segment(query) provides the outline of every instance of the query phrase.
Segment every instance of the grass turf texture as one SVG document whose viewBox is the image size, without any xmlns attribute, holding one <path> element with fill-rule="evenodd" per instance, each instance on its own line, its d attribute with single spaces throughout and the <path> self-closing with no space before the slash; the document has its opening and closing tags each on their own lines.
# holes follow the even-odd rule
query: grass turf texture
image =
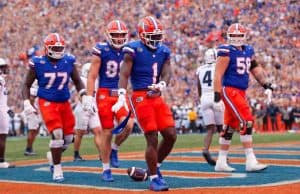
<svg viewBox="0 0 300 194">
<path fill-rule="evenodd" d="M 46 159 L 46 153 L 49 149 L 49 137 L 38 137 L 35 142 L 33 148 L 37 155 L 28 157 L 23 155 L 27 139 L 24 137 L 11 137 L 7 139 L 6 150 L 6 161 L 18 161 L 25 160 L 42 159 Z M 279 133 L 277 134 L 254 134 L 253 141 L 254 139 L 254 145 L 260 143 L 271 143 L 282 142 L 299 141 L 300 137 L 300 133 Z M 176 143 L 174 148 L 199 148 L 199 152 L 202 150 L 204 134 L 186 134 L 182 135 L 178 135 Z M 145 150 L 145 140 L 143 135 L 137 136 L 132 135 L 128 138 L 120 148 L 120 152 L 141 151 Z M 96 155 L 97 151 L 95 147 L 92 135 L 86 135 L 83 139 L 80 151 L 81 155 Z M 241 145 L 238 134 L 235 134 L 233 138 L 232 145 Z M 73 156 L 73 145 L 70 145 L 69 149 L 62 156 Z M 218 146 L 218 136 L 219 135 L 215 134 L 213 139 L 212 146 Z"/>
</svg>

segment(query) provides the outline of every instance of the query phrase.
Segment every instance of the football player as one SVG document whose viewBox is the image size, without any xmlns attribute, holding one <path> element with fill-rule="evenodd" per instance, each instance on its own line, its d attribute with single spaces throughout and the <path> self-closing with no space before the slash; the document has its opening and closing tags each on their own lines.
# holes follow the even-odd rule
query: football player
<svg viewBox="0 0 300 194">
<path fill-rule="evenodd" d="M 223 105 L 221 103 L 220 110 L 213 106 L 214 102 L 212 98 L 214 94 L 213 85 L 213 78 L 215 70 L 215 65 L 217 57 L 217 52 L 215 48 L 210 48 L 205 52 L 204 57 L 204 64 L 198 68 L 196 73 L 198 76 L 198 93 L 200 97 L 202 117 L 207 130 L 207 133 L 204 139 L 204 146 L 202 154 L 207 162 L 209 164 L 215 166 L 216 162 L 211 156 L 209 152 L 209 148 L 211 144 L 213 135 L 216 131 L 220 132 L 222 129 L 224 109 Z"/>
<path fill-rule="evenodd" d="M 170 57 L 170 49 L 162 43 L 164 33 L 162 24 L 152 16 L 144 17 L 140 22 L 138 26 L 139 40 L 128 43 L 123 49 L 125 53 L 124 58 L 124 62 L 121 67 L 118 94 L 119 95 L 117 103 L 113 107 L 114 112 L 122 107 L 127 106 L 126 101 L 126 90 L 129 78 L 130 76 L 133 92 L 131 100 L 139 124 L 144 133 L 147 144 L 145 155 L 151 182 L 150 183 L 149 190 L 160 191 L 168 190 L 168 186 L 165 180 L 160 173 L 160 166 L 163 161 L 171 151 L 176 140 L 176 135 L 175 124 L 172 116 L 172 112 L 161 96 L 161 92 L 166 88 L 171 76 Z M 158 145 L 158 131 L 162 136 L 162 141 Z"/>
<path fill-rule="evenodd" d="M 219 142 L 221 146 L 215 168 L 216 171 L 232 171 L 236 170 L 227 164 L 227 156 L 232 137 L 235 131 L 239 131 L 240 135 L 240 139 L 244 147 L 246 158 L 246 171 L 250 172 L 263 170 L 267 168 L 267 165 L 259 163 L 257 160 L 253 150 L 252 138 L 253 126 L 253 118 L 250 107 L 246 99 L 246 90 L 248 87 L 250 72 L 254 77 L 262 86 L 265 90 L 269 101 L 271 100 L 272 92 L 274 88 L 273 84 L 267 82 L 267 77 L 262 67 L 257 62 L 254 57 L 254 48 L 246 43 L 247 29 L 242 25 L 238 23 L 234 23 L 228 28 L 227 33 L 228 44 L 219 46 L 218 49 L 216 67 L 214 79 L 214 105 L 217 109 L 222 106 L 222 98 L 225 104 L 224 125 L 220 137 Z"/>
<path fill-rule="evenodd" d="M 38 107 L 37 102 L 37 97 L 36 99 L 38 87 L 37 80 L 35 80 L 30 89 L 30 100 L 31 104 L 33 104 L 36 109 L 36 111 L 31 113 L 32 114 L 24 114 L 25 117 L 27 121 L 28 126 L 27 143 L 24 153 L 25 156 L 33 156 L 37 154 L 33 151 L 33 144 L 37 135 L 39 131 L 40 123 L 40 119 L 39 112 L 37 108 Z"/>
<path fill-rule="evenodd" d="M 79 151 L 83 135 L 86 134 L 88 129 L 92 129 L 94 136 L 94 141 L 99 154 L 100 154 L 100 131 L 102 130 L 96 106 L 96 102 L 94 102 L 94 106 L 95 110 L 90 113 L 86 111 L 84 111 L 82 107 L 82 103 L 79 101 L 76 106 L 74 111 L 76 124 L 75 125 L 76 135 L 74 141 L 74 161 L 84 161 L 84 159 L 80 156 Z M 88 73 L 90 69 L 91 63 L 87 63 L 82 66 L 81 73 L 81 79 L 85 85 L 87 82 Z"/>
<path fill-rule="evenodd" d="M 8 94 L 6 86 L 6 76 L 7 76 L 9 72 L 9 68 L 8 64 L 5 59 L 1 58 L 0 59 L 0 168 L 8 168 L 15 167 L 15 166 L 5 161 L 5 154 L 6 138 L 9 131 L 9 118 L 8 111 L 9 109 L 7 103 L 7 94 Z"/>
<path fill-rule="evenodd" d="M 70 54 L 65 54 L 65 42 L 62 36 L 57 33 L 50 33 L 44 40 L 45 55 L 33 57 L 29 63 L 30 70 L 27 73 L 22 92 L 24 103 L 24 110 L 25 114 L 31 114 L 36 111 L 29 99 L 30 97 L 30 87 L 36 78 L 38 82 L 38 89 L 37 93 L 38 99 L 38 103 L 42 118 L 48 131 L 50 132 L 51 138 L 49 145 L 51 152 L 46 153 L 48 157 L 52 158 L 53 162 L 53 181 L 58 182 L 62 182 L 64 179 L 61 163 L 61 159 L 62 151 L 66 149 L 73 141 L 74 127 L 75 121 L 71 106 L 69 102 L 70 94 L 68 86 L 70 78 L 71 78 L 77 90 L 81 96 L 85 95 L 85 89 L 75 65 L 76 65 L 76 58 Z"/>
<path fill-rule="evenodd" d="M 103 43 L 97 43 L 93 49 L 93 58 L 87 82 L 87 98 L 83 98 L 83 108 L 86 110 L 91 111 L 95 86 L 95 80 L 98 78 L 99 83 L 97 89 L 96 99 L 99 112 L 100 121 L 103 129 L 101 133 L 101 141 L 100 145 L 101 149 L 101 156 L 103 167 L 102 180 L 110 182 L 114 180 L 111 172 L 110 165 L 114 167 L 119 167 L 118 155 L 117 154 L 118 148 L 127 138 L 131 132 L 133 125 L 133 118 L 130 118 L 123 132 L 116 136 L 115 142 L 111 145 L 112 137 L 112 130 L 114 127 L 114 123 L 115 119 L 119 124 L 124 120 L 129 113 L 128 107 L 112 110 L 112 106 L 118 101 L 118 86 L 120 66 L 121 66 L 123 59 L 122 47 L 128 42 L 128 30 L 124 22 L 120 20 L 113 20 L 107 25 L 105 35 L 106 33 L 107 41 Z"/>
</svg>

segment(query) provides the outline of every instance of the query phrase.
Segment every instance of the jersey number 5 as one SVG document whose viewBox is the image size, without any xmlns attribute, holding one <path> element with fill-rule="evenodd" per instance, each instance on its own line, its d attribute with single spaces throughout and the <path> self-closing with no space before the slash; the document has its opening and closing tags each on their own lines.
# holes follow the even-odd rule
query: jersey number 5
<svg viewBox="0 0 300 194">
<path fill-rule="evenodd" d="M 249 69 L 251 65 L 251 59 L 247 57 L 247 58 L 242 57 L 238 57 L 237 59 L 236 57 L 237 63 L 237 73 L 240 74 L 244 74 L 245 72 L 249 73 Z"/>
<path fill-rule="evenodd" d="M 47 78 L 49 78 L 48 84 L 46 85 L 46 89 L 50 89 L 53 85 L 55 81 L 55 80 L 57 77 L 61 77 L 62 79 L 60 84 L 57 89 L 60 90 L 62 90 L 67 80 L 68 76 L 67 72 L 59 72 L 55 73 L 44 73 L 44 77 Z"/>
<path fill-rule="evenodd" d="M 206 71 L 203 77 L 203 78 L 202 82 L 208 84 L 208 86 L 211 86 L 212 84 L 212 77 L 210 69 L 209 71 Z"/>
</svg>

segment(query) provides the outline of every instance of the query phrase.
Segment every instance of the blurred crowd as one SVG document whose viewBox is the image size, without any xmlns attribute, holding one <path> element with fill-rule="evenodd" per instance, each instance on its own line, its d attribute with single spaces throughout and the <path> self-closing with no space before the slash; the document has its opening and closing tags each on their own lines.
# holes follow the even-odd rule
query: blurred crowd
<svg viewBox="0 0 300 194">
<path fill-rule="evenodd" d="M 239 22 L 245 25 L 250 31 L 247 42 L 255 48 L 257 59 L 268 72 L 268 79 L 278 87 L 274 93 L 273 105 L 279 109 L 288 111 L 300 109 L 300 48 L 299 25 L 300 3 L 296 0 L 242 0 L 134 0 L 130 1 L 114 0 L 34 0 L 0 0 L 0 57 L 7 58 L 11 66 L 9 86 L 9 104 L 16 113 L 22 112 L 21 87 L 23 82 L 28 60 L 32 55 L 43 50 L 42 39 L 51 32 L 59 32 L 66 40 L 67 50 L 76 56 L 79 63 L 83 64 L 89 62 L 92 48 L 96 42 L 105 40 L 104 30 L 108 22 L 113 19 L 121 19 L 128 25 L 131 39 L 138 39 L 136 27 L 140 18 L 149 15 L 155 15 L 165 26 L 165 42 L 172 50 L 171 58 L 173 74 L 171 84 L 164 96 L 172 106 L 195 107 L 199 104 L 196 86 L 196 69 L 203 61 L 203 54 L 206 49 L 226 42 L 226 29 L 232 22 Z M 247 93 L 255 114 L 260 110 L 268 110 L 264 100 L 263 89 L 252 79 Z"/>
</svg>

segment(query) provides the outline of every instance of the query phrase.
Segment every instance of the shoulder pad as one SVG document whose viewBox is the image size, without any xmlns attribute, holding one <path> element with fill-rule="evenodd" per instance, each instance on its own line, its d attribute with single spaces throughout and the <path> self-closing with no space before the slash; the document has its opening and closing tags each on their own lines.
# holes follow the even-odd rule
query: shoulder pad
<svg viewBox="0 0 300 194">
<path fill-rule="evenodd" d="M 95 55 L 101 55 L 104 50 L 107 50 L 107 47 L 109 50 L 108 44 L 105 42 L 98 42 L 93 48 L 92 54 L 93 53 Z"/>
<path fill-rule="evenodd" d="M 217 56 L 228 56 L 230 52 L 231 48 L 230 45 L 220 45 L 217 49 Z"/>
<path fill-rule="evenodd" d="M 65 56 L 67 60 L 74 63 L 76 61 L 76 57 L 73 55 L 69 53 L 68 52 Z"/>
</svg>

